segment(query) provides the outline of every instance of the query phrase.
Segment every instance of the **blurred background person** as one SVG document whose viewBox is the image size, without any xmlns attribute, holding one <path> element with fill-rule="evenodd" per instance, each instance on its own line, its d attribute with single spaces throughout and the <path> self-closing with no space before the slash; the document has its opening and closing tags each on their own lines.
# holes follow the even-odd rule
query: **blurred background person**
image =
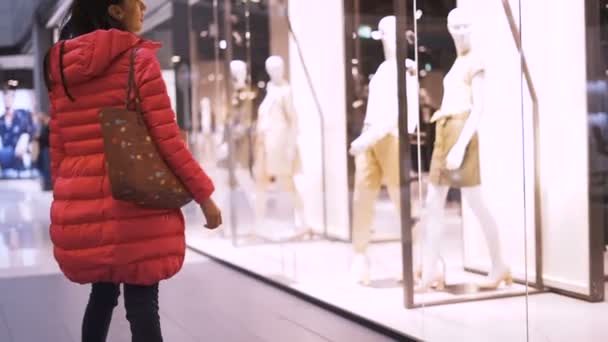
<svg viewBox="0 0 608 342">
<path fill-rule="evenodd" d="M 22 177 L 26 178 L 31 176 L 30 170 L 32 162 L 30 151 L 30 143 L 35 130 L 32 116 L 30 111 L 23 109 L 14 108 L 16 91 L 17 84 L 9 81 L 2 92 L 5 109 L 4 114 L 0 119 L 0 166 L 1 176 L 7 178 L 15 178 Z"/>
</svg>

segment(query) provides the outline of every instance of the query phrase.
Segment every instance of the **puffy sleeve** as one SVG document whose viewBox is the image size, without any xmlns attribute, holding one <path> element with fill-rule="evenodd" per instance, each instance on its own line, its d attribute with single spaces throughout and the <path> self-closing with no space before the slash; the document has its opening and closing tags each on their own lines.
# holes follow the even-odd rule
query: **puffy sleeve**
<svg viewBox="0 0 608 342">
<path fill-rule="evenodd" d="M 171 107 L 165 83 L 161 76 L 160 66 L 153 50 L 148 48 L 141 48 L 137 53 L 135 61 L 136 83 L 138 88 L 143 116 L 151 137 L 155 143 L 160 154 L 177 177 L 181 180 L 185 187 L 192 195 L 196 202 L 202 203 L 210 197 L 214 190 L 214 186 L 212 181 L 191 154 L 181 136 L 180 130 L 177 124 L 175 114 Z"/>
</svg>

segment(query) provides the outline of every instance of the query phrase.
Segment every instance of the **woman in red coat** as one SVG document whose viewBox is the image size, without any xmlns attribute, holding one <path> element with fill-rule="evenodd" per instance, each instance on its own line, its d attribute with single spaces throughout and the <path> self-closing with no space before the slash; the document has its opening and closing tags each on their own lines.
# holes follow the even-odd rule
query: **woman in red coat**
<svg viewBox="0 0 608 342">
<path fill-rule="evenodd" d="M 131 51 L 136 48 L 135 65 L 135 82 L 138 88 L 144 120 L 160 154 L 200 206 L 206 218 L 208 228 L 213 229 L 222 224 L 220 211 L 210 197 L 214 189 L 213 183 L 193 158 L 182 140 L 155 54 L 159 44 L 144 40 L 135 34 L 141 30 L 145 5 L 142 0 L 75 0 L 62 33 L 63 43 L 52 47 L 47 58 L 46 70 L 51 106 L 50 137 L 51 165 L 54 199 L 51 210 L 51 237 L 54 244 L 54 254 L 64 274 L 72 281 L 93 286 L 82 325 L 83 342 L 105 341 L 112 315 L 119 293 L 119 284 L 124 284 L 125 303 L 134 341 L 156 342 L 162 340 L 158 310 L 158 283 L 175 275 L 182 268 L 185 252 L 184 218 L 180 210 L 155 210 L 143 208 L 131 203 L 114 200 L 111 195 L 99 118 L 100 107 L 124 107 Z"/>
</svg>

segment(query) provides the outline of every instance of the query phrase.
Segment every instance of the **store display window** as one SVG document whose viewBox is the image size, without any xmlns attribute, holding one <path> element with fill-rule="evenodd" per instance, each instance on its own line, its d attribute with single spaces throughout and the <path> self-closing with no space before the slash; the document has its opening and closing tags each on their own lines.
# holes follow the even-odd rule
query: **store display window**
<svg viewBox="0 0 608 342">
<path fill-rule="evenodd" d="M 545 4 L 529 1 L 444 0 L 440 1 L 346 0 L 340 1 L 312 0 L 198 0 L 190 6 L 192 149 L 216 182 L 218 199 L 229 214 L 224 229 L 216 232 L 189 231 L 188 244 L 192 249 L 393 331 L 425 340 L 527 340 L 526 318 L 532 308 L 544 310 L 547 293 L 578 299 L 581 303 L 603 301 L 605 229 L 603 160 L 605 99 L 604 27 L 600 1 L 553 4 L 550 19 Z M 506 324 L 482 325 L 489 320 Z M 545 325 L 544 318 L 530 316 Z"/>
</svg>

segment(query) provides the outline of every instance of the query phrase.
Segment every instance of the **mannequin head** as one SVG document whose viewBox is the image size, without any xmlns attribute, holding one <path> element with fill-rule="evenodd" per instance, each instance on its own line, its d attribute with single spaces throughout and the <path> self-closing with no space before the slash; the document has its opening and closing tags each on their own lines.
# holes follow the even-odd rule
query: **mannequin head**
<svg viewBox="0 0 608 342">
<path fill-rule="evenodd" d="M 448 20 L 448 29 L 454 41 L 456 49 L 459 55 L 467 54 L 470 50 L 472 45 L 472 19 L 469 11 L 459 8 L 455 8 L 449 13 Z"/>
<path fill-rule="evenodd" d="M 235 60 L 230 63 L 230 67 L 233 85 L 236 90 L 245 88 L 246 84 L 247 74 L 247 65 L 244 61 L 240 60 Z"/>
<path fill-rule="evenodd" d="M 396 59 L 397 39 L 396 31 L 397 27 L 396 18 L 395 16 L 389 16 L 382 18 L 378 25 L 380 33 L 382 34 L 382 42 L 384 47 L 384 51 L 386 60 L 392 60 Z"/>
<path fill-rule="evenodd" d="M 284 66 L 284 62 L 282 58 L 278 56 L 270 56 L 266 61 L 266 70 L 270 78 L 271 82 L 277 84 L 281 84 L 285 82 L 284 73 L 285 73 Z"/>
</svg>

